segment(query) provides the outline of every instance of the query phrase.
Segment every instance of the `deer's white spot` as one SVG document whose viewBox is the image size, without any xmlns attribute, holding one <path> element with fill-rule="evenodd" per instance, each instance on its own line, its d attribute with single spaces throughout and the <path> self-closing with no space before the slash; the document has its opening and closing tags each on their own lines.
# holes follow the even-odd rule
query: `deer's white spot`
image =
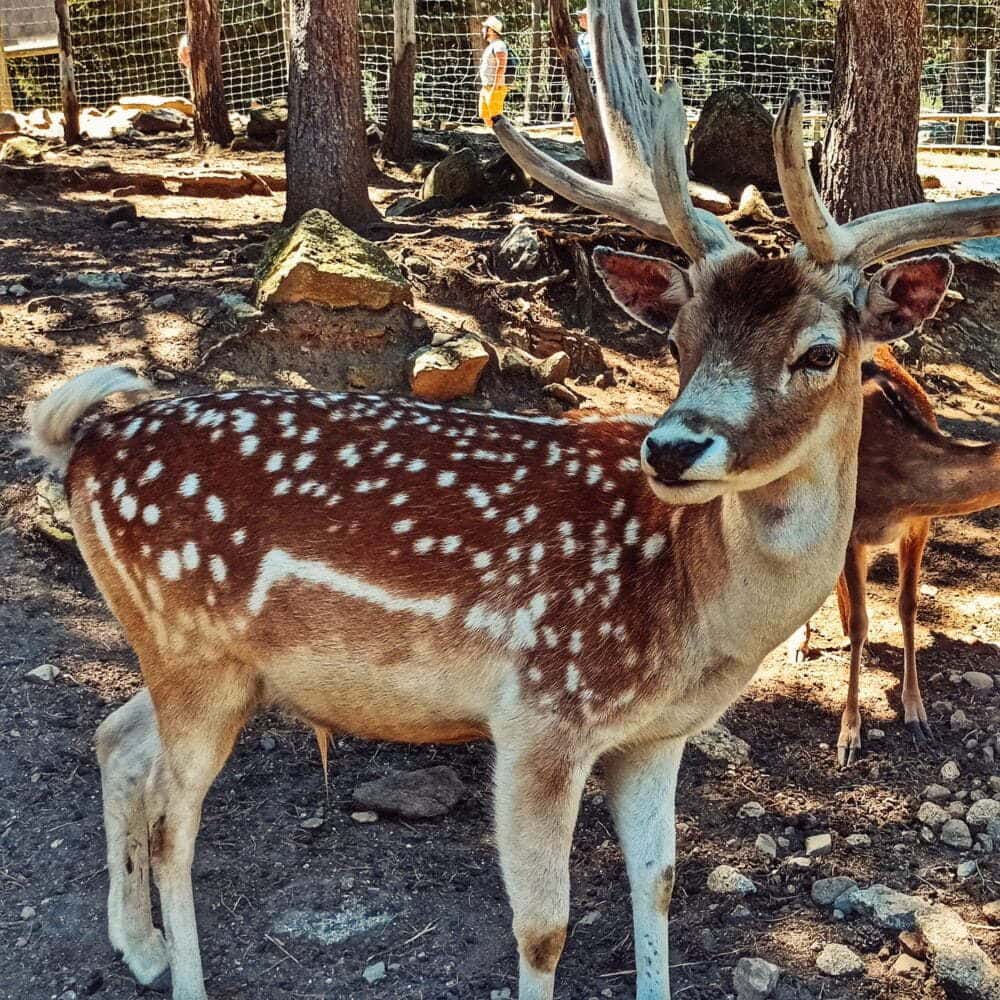
<svg viewBox="0 0 1000 1000">
<path fill-rule="evenodd" d="M 128 423 L 123 430 L 121 436 L 126 439 L 131 439 L 141 428 L 144 422 L 142 418 L 135 418 Z"/>
<path fill-rule="evenodd" d="M 519 518 L 515 517 L 507 518 L 505 525 L 505 532 L 508 534 L 514 534 L 522 530 L 523 524 Z"/>
<path fill-rule="evenodd" d="M 196 474 L 190 473 L 182 479 L 178 492 L 184 497 L 189 498 L 197 494 L 200 486 L 200 477 Z"/>
<path fill-rule="evenodd" d="M 630 456 L 622 459 L 618 462 L 618 467 L 621 471 L 630 473 L 639 471 L 640 467 L 640 463 L 636 457 Z"/>
<path fill-rule="evenodd" d="M 188 571 L 193 571 L 197 569 L 200 564 L 200 556 L 197 544 L 193 541 L 187 541 L 182 548 L 181 553 L 181 559 L 184 569 Z"/>
<path fill-rule="evenodd" d="M 476 569 L 486 569 L 493 563 L 493 554 L 486 551 L 479 551 L 473 558 L 473 564 Z"/>
<path fill-rule="evenodd" d="M 240 452 L 243 457 L 248 457 L 256 452 L 259 445 L 259 438 L 255 435 L 246 435 L 241 439 L 240 446 Z"/>
<path fill-rule="evenodd" d="M 402 492 L 394 495 L 389 502 L 391 506 L 402 506 L 409 500 L 409 494 Z"/>
<path fill-rule="evenodd" d="M 568 661 L 566 668 L 566 690 L 570 693 L 574 693 L 578 690 L 580 682 L 580 674 L 574 661 Z"/>
<path fill-rule="evenodd" d="M 295 458 L 294 467 L 295 471 L 301 472 L 308 468 L 315 460 L 315 454 L 311 452 L 303 452 Z"/>
<path fill-rule="evenodd" d="M 111 494 L 112 498 L 116 500 L 120 498 L 125 493 L 126 487 L 126 482 L 124 478 L 118 477 L 112 485 Z"/>
<path fill-rule="evenodd" d="M 549 466 L 554 465 L 559 461 L 562 456 L 562 450 L 557 442 L 549 442 L 547 452 L 546 465 Z"/>
<path fill-rule="evenodd" d="M 241 528 L 232 533 L 231 537 L 234 545 L 240 546 L 244 544 L 247 534 L 245 528 Z"/>
<path fill-rule="evenodd" d="M 540 509 L 535 505 L 531 504 L 524 509 L 521 516 L 524 523 L 529 524 L 535 521 L 540 513 Z"/>
<path fill-rule="evenodd" d="M 135 518 L 138 508 L 137 500 L 133 495 L 128 494 L 123 496 L 120 502 L 120 514 L 125 520 L 130 521 Z"/>
<path fill-rule="evenodd" d="M 461 547 L 462 541 L 461 537 L 456 535 L 449 535 L 442 539 L 440 545 L 441 551 L 445 554 L 452 554 Z"/>
<path fill-rule="evenodd" d="M 162 426 L 162 420 L 157 418 L 149 422 L 146 428 L 147 434 L 152 434 L 157 432 Z"/>
<path fill-rule="evenodd" d="M 143 511 L 143 519 L 146 524 L 151 526 L 156 524 L 160 521 L 161 513 L 160 508 L 154 504 L 150 504 L 145 507 Z"/>
<path fill-rule="evenodd" d="M 578 655 L 582 650 L 583 646 L 582 641 L 582 632 L 579 630 L 574 630 L 571 634 L 569 642 L 569 649 L 574 655 Z"/>
<path fill-rule="evenodd" d="M 407 533 L 412 530 L 414 523 L 412 519 L 405 519 L 395 522 L 392 526 L 392 531 L 397 534 Z"/>
<path fill-rule="evenodd" d="M 438 474 L 437 479 L 437 485 L 441 487 L 450 487 L 456 482 L 457 476 L 455 472 L 451 471 L 446 471 Z"/>
<path fill-rule="evenodd" d="M 213 522 L 220 523 L 225 520 L 226 510 L 224 502 L 217 496 L 213 494 L 206 499 L 206 510 L 210 518 Z"/>
<path fill-rule="evenodd" d="M 311 427 L 304 432 L 301 436 L 301 440 L 303 444 L 311 444 L 317 441 L 319 437 L 319 429 L 316 427 Z"/>
<path fill-rule="evenodd" d="M 666 539 L 663 534 L 658 532 L 649 536 L 644 543 L 642 548 L 642 552 L 644 559 L 651 559 L 657 556 L 665 547 Z"/>
<path fill-rule="evenodd" d="M 158 459 L 154 459 L 145 470 L 139 480 L 139 485 L 141 486 L 153 481 L 161 474 L 164 468 L 163 462 Z"/>
<path fill-rule="evenodd" d="M 627 521 L 624 530 L 623 539 L 624 545 L 634 545 L 638 543 L 639 537 L 640 522 L 638 518 L 633 517 Z"/>
<path fill-rule="evenodd" d="M 338 457 L 343 464 L 350 468 L 358 465 L 362 460 L 361 455 L 357 448 L 354 444 L 347 444 L 340 449 L 338 453 Z"/>
<path fill-rule="evenodd" d="M 278 481 L 273 488 L 273 496 L 281 496 L 287 494 L 290 490 L 292 483 L 290 479 L 286 477 Z"/>
<path fill-rule="evenodd" d="M 415 473 L 422 471 L 427 467 L 427 463 L 422 459 L 418 458 L 410 461 L 406 467 L 408 472 Z"/>
<path fill-rule="evenodd" d="M 477 485 L 473 485 L 466 490 L 466 495 L 477 508 L 485 508 L 489 506 L 490 502 L 490 497 L 487 492 Z"/>
<path fill-rule="evenodd" d="M 514 481 L 520 481 L 524 479 L 528 473 L 528 469 L 524 466 L 519 466 L 514 472 L 512 477 Z"/>
<path fill-rule="evenodd" d="M 543 626 L 542 632 L 545 643 L 548 648 L 553 649 L 557 647 L 559 643 L 558 633 L 554 629 L 549 626 Z"/>
<path fill-rule="evenodd" d="M 427 554 L 436 546 L 436 539 L 430 536 L 424 536 L 413 543 L 413 550 L 419 554 Z"/>
<path fill-rule="evenodd" d="M 563 471 L 570 477 L 574 477 L 581 467 L 580 461 L 576 459 L 569 461 L 563 468 Z"/>
<path fill-rule="evenodd" d="M 269 457 L 265 465 L 265 470 L 270 473 L 276 473 L 282 468 L 284 461 L 284 455 L 280 452 L 273 452 Z"/>
<path fill-rule="evenodd" d="M 541 543 L 536 543 L 532 545 L 530 552 L 530 560 L 533 562 L 538 562 L 543 558 L 545 551 L 545 546 Z"/>
<path fill-rule="evenodd" d="M 543 677 L 542 672 L 537 667 L 533 667 L 528 670 L 528 678 L 534 683 L 540 683 Z"/>
<path fill-rule="evenodd" d="M 257 419 L 255 414 L 243 409 L 237 409 L 233 411 L 233 427 L 236 432 L 240 434 L 245 434 L 251 430 L 255 425 Z"/>
<path fill-rule="evenodd" d="M 603 477 L 603 469 L 600 465 L 592 464 L 587 468 L 586 481 L 588 485 L 594 485 Z"/>
<path fill-rule="evenodd" d="M 626 504 L 624 499 L 620 498 L 613 503 L 611 510 L 611 517 L 616 519 L 622 516 L 625 510 Z"/>
<path fill-rule="evenodd" d="M 161 554 L 158 565 L 161 576 L 165 579 L 173 581 L 178 580 L 181 574 L 181 560 L 176 551 L 168 549 Z"/>
<path fill-rule="evenodd" d="M 227 568 L 225 563 L 219 555 L 212 555 L 209 561 L 209 567 L 212 578 L 216 583 L 221 584 L 226 580 L 227 574 Z"/>
</svg>

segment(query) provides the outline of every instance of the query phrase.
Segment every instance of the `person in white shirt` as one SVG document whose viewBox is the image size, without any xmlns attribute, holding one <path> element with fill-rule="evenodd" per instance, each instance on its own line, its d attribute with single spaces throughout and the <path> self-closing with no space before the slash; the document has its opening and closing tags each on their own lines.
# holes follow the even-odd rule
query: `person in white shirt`
<svg viewBox="0 0 1000 1000">
<path fill-rule="evenodd" d="M 481 60 L 479 73 L 481 88 L 479 98 L 479 114 L 488 128 L 492 127 L 492 120 L 503 113 L 504 103 L 507 92 L 506 78 L 508 59 L 508 48 L 503 38 L 504 26 L 500 17 L 491 15 L 482 22 L 482 32 L 485 45 Z"/>
</svg>

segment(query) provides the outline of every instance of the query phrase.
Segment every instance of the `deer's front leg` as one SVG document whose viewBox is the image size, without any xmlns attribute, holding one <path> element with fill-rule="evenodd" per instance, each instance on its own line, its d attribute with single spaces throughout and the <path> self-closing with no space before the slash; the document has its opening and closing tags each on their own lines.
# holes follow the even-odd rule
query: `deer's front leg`
<svg viewBox="0 0 1000 1000">
<path fill-rule="evenodd" d="M 684 740 L 671 740 L 651 743 L 615 752 L 604 759 L 611 808 L 625 858 L 632 896 L 637 979 L 637 1000 L 669 1000 L 668 912 L 675 880 L 675 793 Z"/>
<path fill-rule="evenodd" d="M 513 911 L 513 928 L 519 951 L 519 1000 L 552 1000 L 555 972 L 564 944 L 569 913 L 569 855 L 581 794 L 593 761 L 577 759 L 569 748 L 552 741 L 519 742 L 517 733 L 511 741 L 497 740 L 496 787 L 496 827 L 501 868 Z"/>
</svg>

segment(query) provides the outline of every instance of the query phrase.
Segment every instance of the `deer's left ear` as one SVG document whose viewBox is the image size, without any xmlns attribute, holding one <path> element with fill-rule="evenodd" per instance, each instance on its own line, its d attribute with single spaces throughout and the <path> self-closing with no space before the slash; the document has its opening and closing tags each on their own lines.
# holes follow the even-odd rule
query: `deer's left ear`
<svg viewBox="0 0 1000 1000">
<path fill-rule="evenodd" d="M 593 260 L 597 271 L 615 302 L 634 318 L 645 325 L 661 333 L 669 330 L 679 309 L 691 296 L 691 288 L 685 270 L 664 259 L 627 253 L 600 246 L 594 249 Z"/>
<path fill-rule="evenodd" d="M 866 338 L 877 341 L 892 341 L 906 336 L 927 319 L 935 315 L 946 292 L 954 270 L 952 263 L 947 256 L 940 254 L 909 259 L 883 267 L 873 276 L 869 284 L 866 304 L 862 312 L 862 329 Z"/>
</svg>

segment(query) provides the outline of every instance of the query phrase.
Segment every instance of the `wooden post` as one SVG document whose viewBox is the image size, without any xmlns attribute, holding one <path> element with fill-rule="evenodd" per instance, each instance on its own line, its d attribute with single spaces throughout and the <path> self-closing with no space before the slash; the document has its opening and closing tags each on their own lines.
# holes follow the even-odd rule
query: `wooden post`
<svg viewBox="0 0 1000 1000">
<path fill-rule="evenodd" d="M 0 111 L 9 110 L 13 110 L 13 100 L 4 45 L 2 18 L 0 18 Z"/>
<path fill-rule="evenodd" d="M 543 28 L 543 0 L 531 0 L 530 43 L 527 74 L 525 80 L 525 124 L 530 124 L 538 120 L 542 89 L 547 78 L 548 61 L 546 40 Z"/>
<path fill-rule="evenodd" d="M 664 82 L 672 76 L 670 49 L 670 0 L 654 0 L 654 33 L 656 56 L 656 88 L 661 89 Z"/>
<path fill-rule="evenodd" d="M 988 49 L 985 54 L 985 77 L 984 81 L 985 91 L 985 114 L 993 113 L 994 103 L 995 73 L 995 62 L 996 50 Z M 984 130 L 984 145 L 993 145 L 995 137 L 995 127 L 993 122 L 987 120 Z"/>
<path fill-rule="evenodd" d="M 381 146 L 382 152 L 387 159 L 398 162 L 407 158 L 410 153 L 412 139 L 414 106 L 414 90 L 416 55 L 416 0 L 393 0 L 393 21 L 394 37 L 393 60 L 389 78 L 386 126 Z"/>
<path fill-rule="evenodd" d="M 191 62 L 190 68 L 195 109 L 194 124 L 196 145 L 203 146 L 206 139 L 223 146 L 229 145 L 234 138 L 229 120 L 222 75 L 221 54 L 221 25 L 218 0 L 186 0 L 186 10 Z"/>
<path fill-rule="evenodd" d="M 286 71 L 286 85 L 288 76 L 288 68 L 290 64 L 290 39 L 291 37 L 289 0 L 281 0 L 282 31 L 283 47 Z"/>
<path fill-rule="evenodd" d="M 64 141 L 69 145 L 75 145 L 81 143 L 80 120 L 80 105 L 76 90 L 70 17 L 68 7 L 68 0 L 54 0 L 55 12 L 57 18 L 60 74 L 60 92 L 64 119 L 63 124 Z"/>
</svg>

